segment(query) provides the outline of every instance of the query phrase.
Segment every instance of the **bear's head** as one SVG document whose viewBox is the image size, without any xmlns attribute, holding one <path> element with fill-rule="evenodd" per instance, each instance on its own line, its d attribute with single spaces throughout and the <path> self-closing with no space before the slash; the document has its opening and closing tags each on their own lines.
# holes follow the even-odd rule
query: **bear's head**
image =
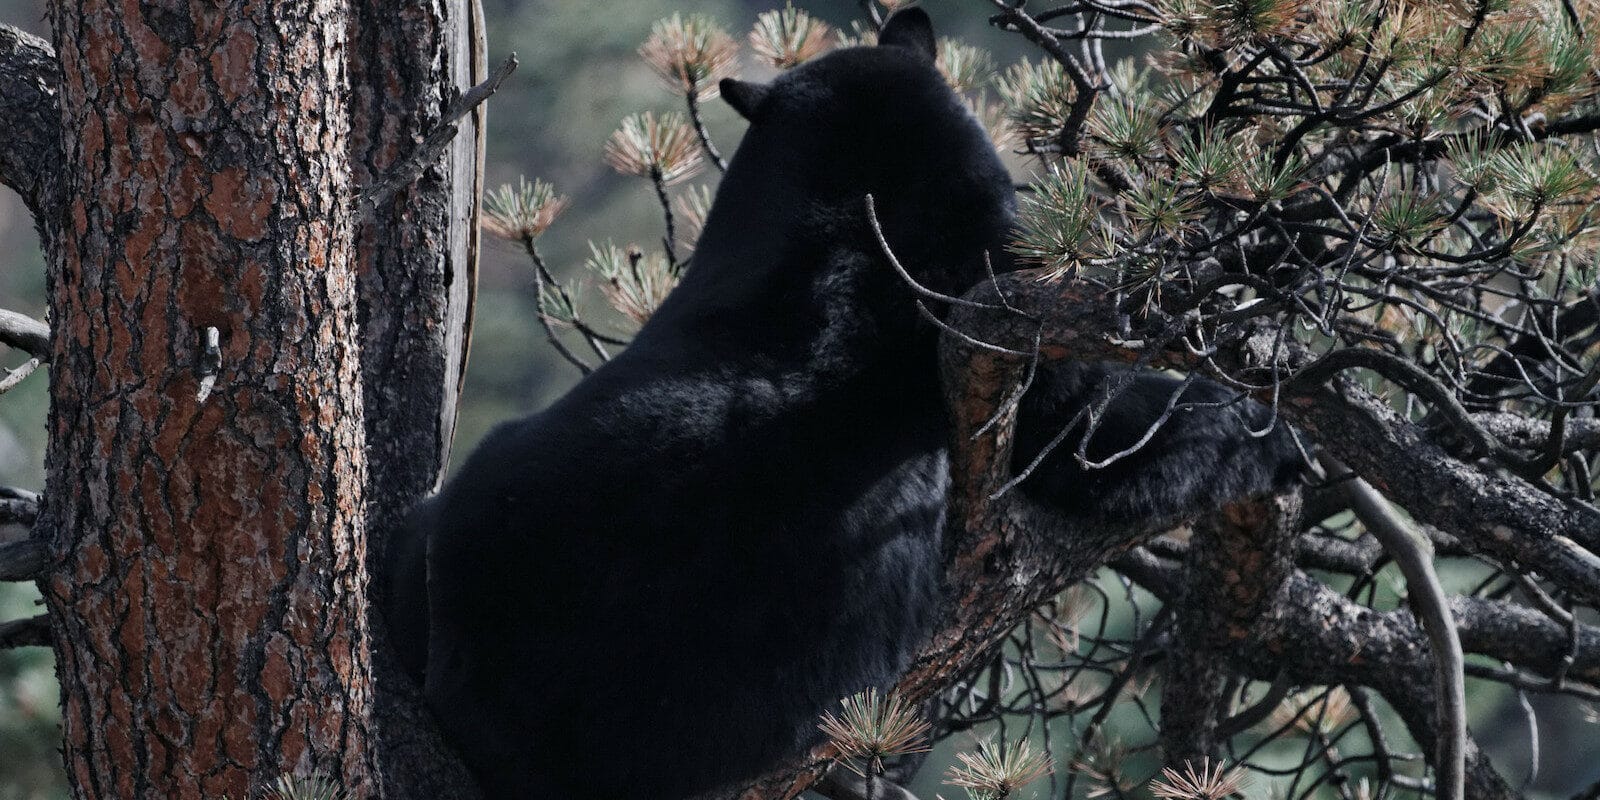
<svg viewBox="0 0 1600 800">
<path fill-rule="evenodd" d="M 1014 186 L 988 135 L 935 67 L 936 40 L 926 13 L 914 7 L 892 15 L 880 32 L 878 46 L 844 48 L 793 68 L 766 84 L 727 79 L 720 85 L 722 96 L 751 123 L 721 184 L 697 257 L 722 247 L 742 262 L 742 269 L 780 249 L 790 269 L 808 269 L 852 248 L 892 277 L 868 226 L 865 196 L 873 195 L 878 220 L 895 255 L 918 282 L 935 291 L 959 295 L 985 277 L 984 254 L 988 252 L 1002 270 L 1003 247 L 1014 223 Z"/>
</svg>

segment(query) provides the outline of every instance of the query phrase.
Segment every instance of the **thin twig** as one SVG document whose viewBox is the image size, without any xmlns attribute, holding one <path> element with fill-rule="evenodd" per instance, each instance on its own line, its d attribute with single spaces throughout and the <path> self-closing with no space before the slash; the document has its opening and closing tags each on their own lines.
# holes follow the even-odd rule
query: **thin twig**
<svg viewBox="0 0 1600 800">
<path fill-rule="evenodd" d="M 678 260 L 675 247 L 676 233 L 675 219 L 671 207 L 671 201 L 666 189 L 665 177 L 659 167 L 651 166 L 650 177 L 662 210 L 665 232 L 662 241 L 670 273 L 674 276 L 681 274 L 681 266 Z"/>
<path fill-rule="evenodd" d="M 974 301 L 939 293 L 921 285 L 904 267 L 894 253 L 887 240 L 877 215 L 874 196 L 870 193 L 865 196 L 865 205 L 868 222 L 879 246 L 880 250 L 903 281 L 915 292 L 922 297 L 951 305 L 978 309 L 1002 311 L 1015 311 L 1008 305 L 998 305 Z"/>
<path fill-rule="evenodd" d="M 573 316 L 573 324 L 602 361 L 608 360 L 609 356 L 604 346 L 582 326 L 576 318 L 576 310 L 566 292 L 548 271 L 531 236 L 524 236 L 522 243 L 535 268 L 534 275 L 536 290 L 536 314 L 549 342 L 560 355 L 586 376 L 593 371 L 592 367 L 568 348 L 555 331 L 547 306 L 549 286 L 553 284 L 563 303 Z"/>
<path fill-rule="evenodd" d="M 726 172 L 727 164 L 711 139 L 702 118 L 697 89 L 691 86 L 685 93 L 689 117 L 700 144 L 712 163 L 719 172 Z"/>
</svg>

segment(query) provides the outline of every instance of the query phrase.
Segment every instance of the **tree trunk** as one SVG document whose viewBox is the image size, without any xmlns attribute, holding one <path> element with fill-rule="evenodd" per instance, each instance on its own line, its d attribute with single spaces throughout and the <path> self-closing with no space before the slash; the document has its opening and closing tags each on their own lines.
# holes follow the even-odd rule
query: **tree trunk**
<svg viewBox="0 0 1600 800">
<path fill-rule="evenodd" d="M 381 566 L 388 534 L 414 503 L 434 488 L 446 469 L 465 358 L 476 272 L 484 126 L 481 105 L 437 164 L 368 217 L 357 229 L 358 300 L 370 470 L 366 498 L 369 559 Z M 452 96 L 486 78 L 483 24 L 478 2 L 360 0 L 351 32 L 351 160 L 358 182 L 369 186 L 411 153 L 440 119 Z M 441 737 L 421 695 L 386 651 L 383 620 L 373 620 L 376 717 L 381 738 L 384 794 L 390 800 L 467 800 L 478 796 L 474 782 Z"/>
<path fill-rule="evenodd" d="M 370 469 L 367 500 L 374 561 L 382 557 L 381 534 L 395 524 L 418 498 L 434 489 L 446 467 L 464 366 L 477 259 L 477 209 L 481 186 L 483 109 L 481 105 L 441 160 L 358 226 L 356 259 Z M 450 3 L 437 0 L 359 0 L 351 33 L 351 163 L 359 184 L 370 185 L 409 155 L 436 124 L 456 91 L 463 92 L 486 77 L 481 12 L 476 1 Z"/>
<path fill-rule="evenodd" d="M 61 64 L 62 204 L 59 234 L 47 242 L 54 341 L 45 528 L 52 535 L 53 573 L 44 583 L 62 686 L 66 764 L 78 797 L 89 798 L 252 798 L 284 772 L 321 772 L 366 797 L 374 767 L 362 495 L 367 476 L 351 236 L 346 57 L 349 11 L 337 0 L 302 3 L 113 3 L 53 3 L 55 42 Z M 216 329 L 218 348 L 207 353 L 207 330 Z M 202 399 L 207 373 L 215 373 L 214 389 Z"/>
</svg>

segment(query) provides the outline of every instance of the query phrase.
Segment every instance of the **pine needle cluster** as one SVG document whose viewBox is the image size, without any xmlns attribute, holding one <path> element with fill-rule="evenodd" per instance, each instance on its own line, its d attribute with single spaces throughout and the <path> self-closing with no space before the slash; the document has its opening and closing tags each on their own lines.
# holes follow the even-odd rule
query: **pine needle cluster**
<svg viewBox="0 0 1600 800">
<path fill-rule="evenodd" d="M 655 22 L 650 36 L 639 48 L 639 55 L 669 87 L 677 91 L 694 93 L 705 100 L 717 97 L 719 81 L 737 73 L 739 48 L 730 35 L 711 18 L 697 14 L 685 17 L 675 14 L 669 18 Z"/>
<path fill-rule="evenodd" d="M 852 762 L 861 761 L 875 774 L 882 772 L 885 758 L 928 751 L 930 725 L 922 719 L 913 706 L 894 693 L 882 695 L 874 688 L 841 700 L 841 709 L 838 715 L 828 712 L 823 715 L 819 727 L 851 768 L 861 774 L 866 774 Z"/>
<path fill-rule="evenodd" d="M 272 800 L 345 800 L 347 796 L 340 784 L 332 778 L 319 774 L 314 774 L 301 777 L 286 774 L 279 777 L 272 790 Z"/>
<path fill-rule="evenodd" d="M 589 246 L 591 254 L 584 267 L 599 279 L 600 289 L 607 302 L 636 326 L 641 325 L 653 314 L 677 283 L 678 279 L 666 258 L 659 252 L 648 253 L 635 246 L 620 248 L 608 241 L 601 244 L 591 242 Z"/>
<path fill-rule="evenodd" d="M 665 186 L 671 186 L 698 175 L 704 165 L 704 155 L 695 134 L 682 115 L 675 112 L 660 115 L 648 111 L 626 117 L 619 128 L 606 142 L 604 153 L 606 162 L 620 173 L 661 180 Z"/>
<path fill-rule="evenodd" d="M 831 50 L 836 40 L 834 29 L 830 25 L 787 3 L 783 9 L 770 11 L 760 14 L 749 36 L 750 45 L 758 57 L 777 69 L 789 69 Z"/>
<path fill-rule="evenodd" d="M 1006 745 L 989 741 L 979 742 L 974 751 L 955 754 L 960 765 L 951 768 L 945 783 L 965 788 L 972 800 L 1003 800 L 1011 797 L 1020 789 L 1049 774 L 1053 768 L 1052 760 L 1044 753 L 1035 751 L 1027 739 L 1019 738 Z"/>
<path fill-rule="evenodd" d="M 1208 757 L 1197 766 L 1187 761 L 1182 772 L 1169 767 L 1162 770 L 1162 778 L 1151 782 L 1150 789 L 1154 796 L 1163 800 L 1224 800 L 1242 791 L 1249 783 L 1247 775 L 1241 770 L 1229 770 L 1220 762 L 1213 765 Z"/>
<path fill-rule="evenodd" d="M 537 179 L 530 183 L 519 175 L 517 186 L 505 184 L 485 195 L 482 227 L 492 235 L 515 242 L 530 242 L 539 238 L 568 206 L 568 198 L 557 194 L 551 185 Z"/>
</svg>

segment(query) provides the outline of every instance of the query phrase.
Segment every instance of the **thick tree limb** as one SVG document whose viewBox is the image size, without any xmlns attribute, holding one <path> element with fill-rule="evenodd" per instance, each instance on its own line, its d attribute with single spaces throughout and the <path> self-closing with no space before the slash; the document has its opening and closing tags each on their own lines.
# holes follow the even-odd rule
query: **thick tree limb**
<svg viewBox="0 0 1600 800">
<path fill-rule="evenodd" d="M 1486 656 L 1549 676 L 1553 680 L 1565 670 L 1565 676 L 1600 686 L 1600 627 L 1578 623 L 1571 629 L 1530 607 L 1508 602 L 1468 597 L 1453 597 L 1451 606 L 1465 651 Z"/>
<path fill-rule="evenodd" d="M 1296 574 L 1282 587 L 1271 614 L 1261 619 L 1234 655 L 1244 664 L 1255 663 L 1255 677 L 1269 680 L 1282 670 L 1299 682 L 1332 685 L 1356 683 L 1377 689 L 1400 715 L 1421 745 L 1432 750 L 1436 745 L 1436 695 L 1434 689 L 1436 667 L 1426 634 L 1407 610 L 1378 614 L 1302 574 Z M 1464 794 L 1476 800 L 1497 800 L 1520 797 L 1503 779 L 1469 737 L 1462 748 L 1465 763 Z"/>
<path fill-rule="evenodd" d="M 1449 598 L 1450 608 L 1465 652 L 1485 656 L 1553 678 L 1563 668 L 1567 669 L 1566 677 L 1600 685 L 1600 627 L 1579 623 L 1572 630 L 1530 607 L 1507 601 L 1458 596 Z M 1111 566 L 1167 603 L 1179 597 L 1182 590 L 1179 562 L 1158 557 L 1147 548 L 1139 546 L 1111 561 Z M 1398 625 L 1420 628 L 1411 609 L 1402 608 L 1377 615 L 1402 618 Z M 1311 577 L 1298 573 L 1297 581 L 1316 582 Z"/>
<path fill-rule="evenodd" d="M 1600 606 L 1600 514 L 1581 504 L 1566 502 L 1541 491 L 1523 479 L 1455 459 L 1380 399 L 1347 382 L 1336 382 L 1334 387 L 1319 387 L 1286 405 L 1289 415 L 1350 467 L 1415 518 L 1455 535 L 1468 550 L 1533 570 L 1587 604 Z"/>
<path fill-rule="evenodd" d="M 62 160 L 60 153 L 60 119 L 56 96 L 59 68 L 53 49 L 46 41 L 10 26 L 0 25 L 0 121 L 0 182 L 18 191 L 37 221 L 54 205 L 48 198 L 56 183 L 56 173 Z"/>
<path fill-rule="evenodd" d="M 1593 507 L 1556 498 L 1518 477 L 1454 458 L 1417 426 L 1404 419 L 1385 402 L 1354 384 L 1347 376 L 1337 375 L 1324 384 L 1305 386 L 1279 404 L 1284 414 L 1416 519 L 1458 537 L 1468 550 L 1532 569 L 1586 603 L 1600 606 L 1600 514 Z M 1143 358 L 1153 367 L 1200 369 L 1200 358 L 1193 350 L 1174 346 L 1150 352 L 1149 340 L 1168 339 L 1185 328 L 1185 321 L 1153 308 L 1128 334 L 1121 334 L 1125 324 L 1104 289 L 1084 282 L 1042 282 L 1034 271 L 1019 271 L 976 287 L 968 299 L 993 302 L 998 289 L 1012 305 L 1042 321 L 1039 335 L 1043 357 L 1130 362 Z M 1280 375 L 1310 360 L 1279 340 L 1274 329 L 1263 327 L 1231 349 L 1213 341 L 1213 358 L 1229 367 L 1252 368 L 1270 377 L 1275 362 Z M 959 326 L 967 334 L 988 342 L 1024 342 L 1033 331 L 1026 319 L 969 311 Z M 1174 293 L 1173 307 L 1183 299 Z"/>
<path fill-rule="evenodd" d="M 435 487 L 445 471 L 454 434 L 471 323 L 478 257 L 485 105 L 449 119 L 461 132 L 430 153 L 419 153 L 419 144 L 451 114 L 450 101 L 487 79 L 486 46 L 480 1 L 398 6 L 385 0 L 352 2 L 349 61 L 351 131 L 350 161 L 356 186 L 376 186 L 403 168 L 415 177 L 368 213 L 356 231 L 363 411 L 368 462 L 365 494 L 369 596 L 384 609 L 390 541 L 411 507 Z M 374 711 L 378 726 L 384 796 L 389 800 L 466 800 L 480 796 L 475 783 L 441 735 L 419 690 L 401 668 L 391 646 L 389 621 L 376 612 L 371 618 Z M 397 626 L 418 624 L 408 616 L 394 621 Z"/>
<path fill-rule="evenodd" d="M 1181 598 L 1175 603 L 1177 634 L 1170 645 L 1162 696 L 1160 737 L 1167 766 L 1181 770 L 1185 764 L 1220 758 L 1223 736 L 1218 730 L 1229 704 L 1224 691 L 1228 676 L 1228 652 L 1237 638 L 1244 636 L 1256 618 L 1269 612 L 1280 586 L 1293 571 L 1293 541 L 1298 530 L 1300 503 L 1298 493 L 1278 497 L 1235 503 L 1199 520 L 1187 554 Z"/>
<path fill-rule="evenodd" d="M 1304 573 L 1295 572 L 1281 585 L 1267 613 L 1256 619 L 1227 652 L 1236 665 L 1258 680 L 1275 680 L 1281 675 L 1300 685 L 1360 685 L 1376 689 L 1395 708 L 1419 743 L 1430 750 L 1436 745 L 1434 677 L 1436 670 L 1425 632 L 1407 608 L 1381 613 L 1354 602 Z M 1180 599 L 1181 566 L 1158 558 L 1141 547 L 1118 559 L 1113 566 L 1167 603 Z M 1506 800 L 1521 796 L 1507 785 L 1472 739 L 1465 739 L 1465 796 L 1479 800 Z M 1491 641 L 1499 649 L 1507 632 L 1497 627 L 1521 616 L 1513 614 L 1492 625 L 1482 618 L 1498 616 L 1510 604 L 1476 601 L 1487 605 L 1469 610 L 1458 600 L 1452 607 L 1462 610 L 1462 639 L 1475 645 Z M 1546 658 L 1550 652 L 1543 650 L 1536 658 Z M 1518 627 L 1519 634 L 1534 630 Z"/>
</svg>

